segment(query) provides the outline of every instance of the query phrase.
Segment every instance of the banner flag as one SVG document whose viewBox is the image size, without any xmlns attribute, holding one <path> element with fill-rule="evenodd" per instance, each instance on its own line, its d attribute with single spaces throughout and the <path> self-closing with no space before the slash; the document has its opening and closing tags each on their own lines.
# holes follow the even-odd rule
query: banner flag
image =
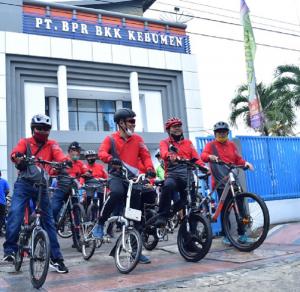
<svg viewBox="0 0 300 292">
<path fill-rule="evenodd" d="M 249 95 L 249 109 L 250 115 L 251 127 L 255 129 L 261 129 L 263 125 L 264 119 L 261 105 L 259 95 L 257 91 L 255 74 L 254 63 L 256 48 L 255 40 L 251 23 L 249 13 L 249 9 L 245 1 L 246 0 L 241 0 L 241 18 L 244 29 L 244 41 L 246 62 L 247 76 L 248 89 Z"/>
</svg>

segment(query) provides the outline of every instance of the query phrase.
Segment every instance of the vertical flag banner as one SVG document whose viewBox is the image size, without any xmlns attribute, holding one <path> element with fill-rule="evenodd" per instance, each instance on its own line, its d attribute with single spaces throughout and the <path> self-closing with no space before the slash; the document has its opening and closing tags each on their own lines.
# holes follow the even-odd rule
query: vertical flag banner
<svg viewBox="0 0 300 292">
<path fill-rule="evenodd" d="M 251 127 L 255 129 L 261 129 L 263 125 L 263 120 L 264 120 L 259 96 L 257 91 L 256 84 L 255 72 L 254 67 L 254 63 L 256 48 L 255 40 L 250 19 L 249 13 L 249 9 L 245 1 L 246 0 L 241 0 L 241 19 L 244 29 L 244 41 L 246 62 L 247 76 L 248 87 L 249 97 L 249 109 L 250 115 Z"/>
</svg>

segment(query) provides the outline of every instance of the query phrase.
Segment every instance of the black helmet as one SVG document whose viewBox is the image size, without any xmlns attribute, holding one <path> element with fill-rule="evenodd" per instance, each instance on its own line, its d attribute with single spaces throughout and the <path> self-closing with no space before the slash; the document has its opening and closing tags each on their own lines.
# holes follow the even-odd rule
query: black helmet
<svg viewBox="0 0 300 292">
<path fill-rule="evenodd" d="M 87 158 L 88 157 L 92 157 L 90 156 L 94 157 L 93 156 L 97 157 L 97 155 L 96 151 L 92 150 L 88 150 L 86 151 L 85 152 L 85 157 Z"/>
<path fill-rule="evenodd" d="M 114 122 L 119 124 L 120 120 L 124 120 L 128 118 L 132 118 L 136 116 L 135 112 L 132 110 L 128 108 L 122 108 L 118 110 L 117 110 L 114 115 Z"/>
<path fill-rule="evenodd" d="M 31 120 L 31 129 L 32 129 L 36 126 L 48 126 L 50 130 L 52 126 L 51 118 L 49 116 L 42 114 L 36 114 L 38 115 L 34 115 Z"/>
<path fill-rule="evenodd" d="M 81 149 L 80 144 L 76 141 L 75 141 L 71 143 L 68 148 L 68 153 L 70 150 L 74 150 L 81 151 Z"/>
<path fill-rule="evenodd" d="M 226 122 L 220 121 L 221 122 L 217 122 L 214 126 L 213 128 L 214 132 L 220 130 L 225 130 L 229 131 L 229 126 Z"/>
</svg>

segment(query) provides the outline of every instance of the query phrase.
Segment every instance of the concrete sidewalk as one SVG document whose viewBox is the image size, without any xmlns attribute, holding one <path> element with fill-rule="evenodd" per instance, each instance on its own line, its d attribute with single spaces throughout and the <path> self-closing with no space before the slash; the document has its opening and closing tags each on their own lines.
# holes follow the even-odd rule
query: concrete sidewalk
<svg viewBox="0 0 300 292">
<path fill-rule="evenodd" d="M 176 242 L 176 234 L 171 235 L 169 241 L 159 242 L 158 247 L 151 252 L 145 251 L 145 255 L 150 255 L 152 263 L 147 265 L 139 264 L 133 272 L 128 275 L 120 274 L 115 267 L 113 258 L 108 256 L 109 252 L 113 245 L 103 245 L 89 261 L 85 261 L 78 252 L 71 248 L 71 240 L 60 239 L 66 263 L 70 270 L 68 274 L 58 274 L 50 271 L 42 291 L 64 291 L 72 289 L 78 291 L 119 291 L 148 290 L 154 291 L 164 289 L 174 289 L 181 283 L 189 283 L 209 277 L 217 278 L 233 271 L 251 270 L 281 262 L 300 260 L 300 222 L 274 226 L 270 231 L 266 240 L 262 246 L 253 252 L 247 253 L 240 252 L 233 248 L 224 246 L 220 238 L 214 239 L 212 247 L 206 258 L 197 263 L 188 263 L 179 254 Z M 28 260 L 26 260 L 20 273 L 15 273 L 13 267 L 5 262 L 0 264 L 0 291 L 31 291 L 32 289 L 29 279 Z"/>
</svg>

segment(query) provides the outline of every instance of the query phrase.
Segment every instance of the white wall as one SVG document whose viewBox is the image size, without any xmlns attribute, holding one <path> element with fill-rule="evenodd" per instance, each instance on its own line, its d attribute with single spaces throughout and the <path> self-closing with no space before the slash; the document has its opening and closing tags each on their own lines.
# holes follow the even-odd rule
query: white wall
<svg viewBox="0 0 300 292">
<path fill-rule="evenodd" d="M 45 114 L 45 85 L 41 84 L 33 83 L 25 83 L 24 89 L 25 107 L 25 129 L 26 137 L 30 137 L 31 136 L 31 132 L 30 125 L 32 116 L 39 113 L 41 114 Z"/>
</svg>

